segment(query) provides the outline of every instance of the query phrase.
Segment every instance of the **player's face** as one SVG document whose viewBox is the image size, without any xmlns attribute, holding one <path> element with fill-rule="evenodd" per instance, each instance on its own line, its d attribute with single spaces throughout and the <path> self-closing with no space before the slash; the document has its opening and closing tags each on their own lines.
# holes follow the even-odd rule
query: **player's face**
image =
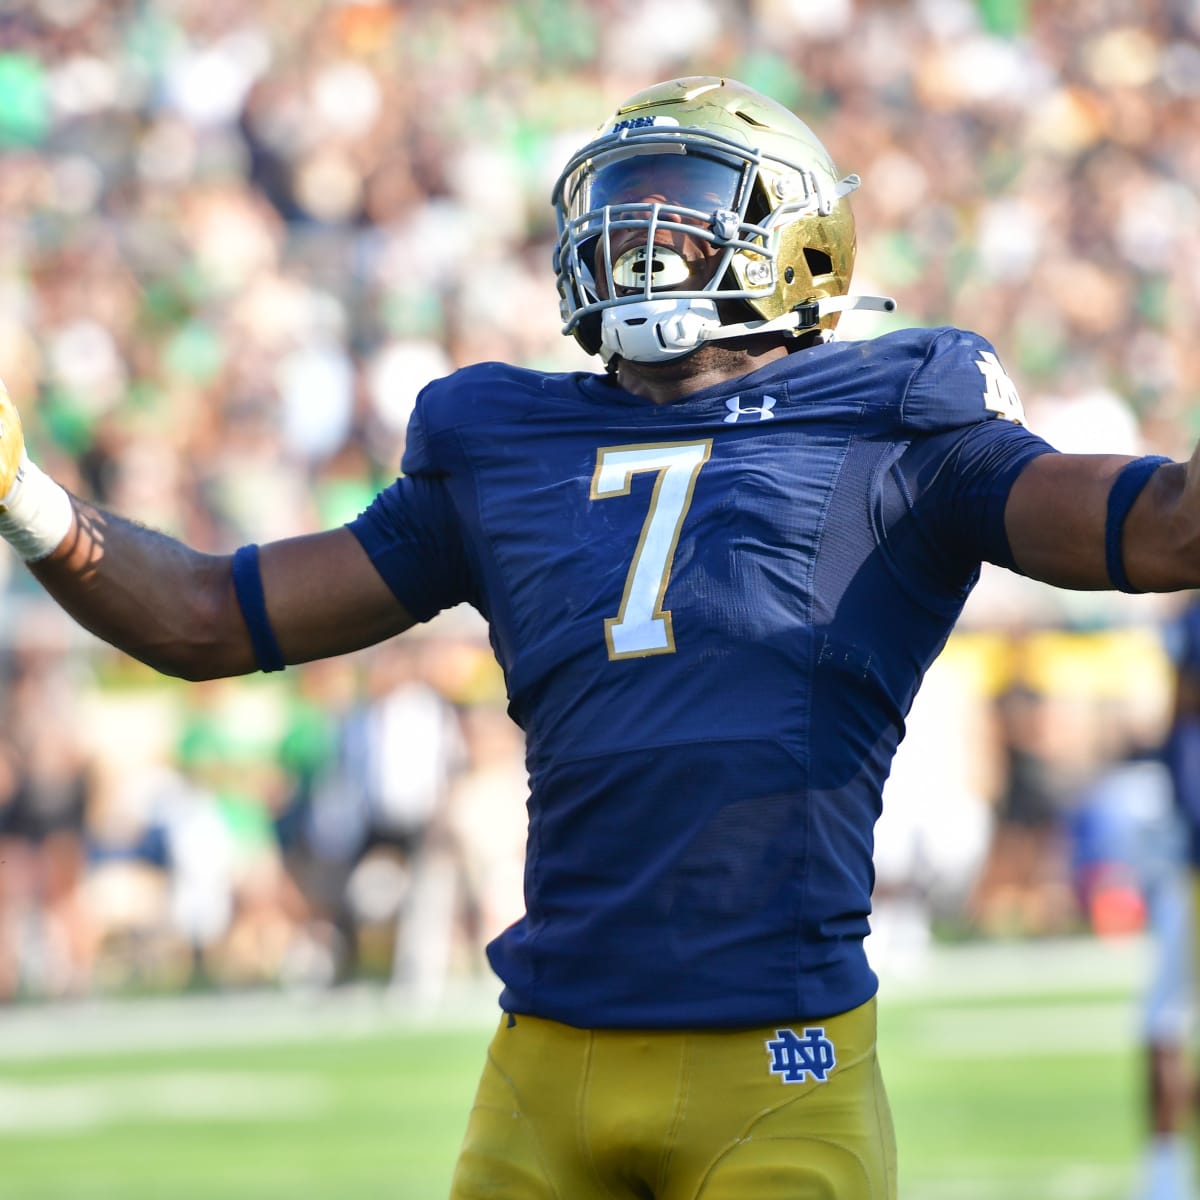
<svg viewBox="0 0 1200 1200">
<path fill-rule="evenodd" d="M 652 291 L 696 290 L 708 283 L 722 247 L 711 240 L 712 214 L 732 208 L 738 183 L 738 173 L 727 165 L 705 158 L 658 154 L 632 157 L 612 164 L 596 173 L 590 189 L 588 208 L 609 207 L 611 218 L 608 255 L 602 238 L 597 240 L 593 266 L 597 290 L 602 299 L 609 298 L 609 261 L 616 296 L 644 292 L 648 282 Z M 647 223 L 656 218 L 652 236 Z"/>
</svg>

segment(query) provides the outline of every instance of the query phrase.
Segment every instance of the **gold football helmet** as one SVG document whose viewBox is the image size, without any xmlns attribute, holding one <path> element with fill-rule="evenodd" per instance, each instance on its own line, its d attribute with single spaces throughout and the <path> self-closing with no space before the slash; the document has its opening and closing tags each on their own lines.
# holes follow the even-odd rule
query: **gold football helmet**
<svg viewBox="0 0 1200 1200">
<path fill-rule="evenodd" d="M 709 341 L 778 330 L 797 337 L 815 330 L 832 331 L 841 310 L 860 306 L 889 312 L 895 303 L 882 298 L 846 296 L 855 256 L 854 220 L 846 197 L 860 183 L 857 176 L 840 177 L 822 144 L 804 122 L 778 103 L 734 80 L 698 75 L 653 86 L 627 99 L 565 166 L 553 192 L 559 234 L 554 259 L 564 327 L 590 353 L 642 362 L 666 361 L 689 353 Z"/>
</svg>

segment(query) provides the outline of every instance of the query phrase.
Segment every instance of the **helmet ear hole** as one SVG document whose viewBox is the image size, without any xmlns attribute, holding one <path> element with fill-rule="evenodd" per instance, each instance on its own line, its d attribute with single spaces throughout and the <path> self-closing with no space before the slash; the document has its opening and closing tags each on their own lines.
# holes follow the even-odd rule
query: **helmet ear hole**
<svg viewBox="0 0 1200 1200">
<path fill-rule="evenodd" d="M 814 279 L 833 273 L 833 264 L 830 255 L 819 249 L 812 247 L 805 247 L 803 253 L 811 275 Z"/>
</svg>

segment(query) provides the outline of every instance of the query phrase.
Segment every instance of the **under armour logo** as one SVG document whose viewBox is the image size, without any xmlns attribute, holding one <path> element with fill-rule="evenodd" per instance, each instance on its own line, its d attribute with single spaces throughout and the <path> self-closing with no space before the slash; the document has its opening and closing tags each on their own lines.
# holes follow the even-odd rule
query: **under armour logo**
<svg viewBox="0 0 1200 1200">
<path fill-rule="evenodd" d="M 756 416 L 758 420 L 763 421 L 774 419 L 773 409 L 777 403 L 777 398 L 768 395 L 763 398 L 762 406 L 740 407 L 740 395 L 726 401 L 726 406 L 730 414 L 724 418 L 724 423 L 735 423 L 743 416 Z"/>
<path fill-rule="evenodd" d="M 770 1072 L 781 1076 L 785 1083 L 803 1083 L 810 1074 L 817 1082 L 825 1082 L 829 1072 L 836 1064 L 835 1048 L 832 1042 L 827 1038 L 823 1027 L 805 1028 L 803 1038 L 790 1029 L 778 1029 L 776 1039 L 766 1041 L 765 1045 L 771 1057 Z"/>
</svg>

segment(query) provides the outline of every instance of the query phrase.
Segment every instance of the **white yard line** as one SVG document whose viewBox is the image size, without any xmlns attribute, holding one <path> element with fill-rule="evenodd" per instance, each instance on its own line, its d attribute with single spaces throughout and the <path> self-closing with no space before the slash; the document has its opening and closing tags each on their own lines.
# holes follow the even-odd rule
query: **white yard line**
<svg viewBox="0 0 1200 1200">
<path fill-rule="evenodd" d="M 1015 1177 L 1010 1163 L 997 1163 L 995 1173 L 988 1176 L 981 1175 L 978 1163 L 973 1163 L 968 1174 L 938 1180 L 924 1179 L 903 1181 L 906 1200 L 1014 1200 L 1015 1196 L 1027 1196 L 1043 1200 L 1124 1200 L 1130 1193 L 1133 1172 L 1122 1172 L 1107 1168 L 1074 1165 L 1066 1168 L 1043 1167 Z"/>
<path fill-rule="evenodd" d="M 359 1038 L 387 1030 L 489 1030 L 499 1019 L 499 983 L 488 979 L 455 985 L 433 1003 L 417 1003 L 399 991 L 361 985 L 313 993 L 241 992 L 131 1000 L 103 999 L 0 1007 L 0 1080 L 4 1063 L 89 1054 L 295 1042 L 318 1038 Z M 1100 1045 L 1124 1044 L 1136 1035 L 1137 998 L 1148 970 L 1148 947 L 1140 938 L 1111 942 L 1081 939 L 1059 942 L 997 943 L 933 948 L 918 958 L 881 965 L 881 1007 L 928 998 L 937 1009 L 921 1032 L 932 1053 L 994 1056 L 1034 1037 L 1049 1048 L 1084 1050 L 1093 1038 Z M 1031 994 L 1068 996 L 1090 990 L 1111 990 L 1117 994 L 1110 1003 L 1055 1007 L 1040 1011 L 1036 1028 L 1029 1029 L 1028 1013 L 1005 1009 L 1005 998 Z M 994 1000 L 984 1011 L 975 1006 L 956 1014 L 946 1012 L 956 1001 Z"/>
<path fill-rule="evenodd" d="M 315 994 L 253 993 L 238 992 L 130 1000 L 106 999 L 0 1008 L 0 1078 L 4 1063 L 80 1055 L 289 1043 L 318 1039 L 357 1039 L 390 1029 L 489 1029 L 498 1022 L 500 1015 L 496 1000 L 500 986 L 488 984 L 485 990 L 478 985 L 444 996 L 435 1010 L 411 1004 L 399 993 L 363 985 Z"/>
<path fill-rule="evenodd" d="M 927 1058 L 984 1060 L 1010 1058 L 1014 1055 L 1048 1054 L 1057 1057 L 1082 1056 L 1123 1051 L 1135 1045 L 1139 1039 L 1137 1006 L 1117 1003 L 1041 1007 L 1034 1012 L 998 1006 L 974 1006 L 962 1010 L 940 1009 L 906 1021 L 906 1039 L 917 1042 Z M 887 1050 L 885 1033 L 880 1040 L 885 1060 Z"/>
<path fill-rule="evenodd" d="M 317 1120 L 333 1108 L 329 1087 L 316 1076 L 294 1073 L 186 1071 L 163 1074 L 124 1075 L 99 1081 L 83 1080 L 8 1083 L 0 1080 L 0 1136 L 18 1134 L 55 1136 L 134 1122 L 138 1124 L 227 1121 L 242 1125 L 254 1121 Z"/>
</svg>

